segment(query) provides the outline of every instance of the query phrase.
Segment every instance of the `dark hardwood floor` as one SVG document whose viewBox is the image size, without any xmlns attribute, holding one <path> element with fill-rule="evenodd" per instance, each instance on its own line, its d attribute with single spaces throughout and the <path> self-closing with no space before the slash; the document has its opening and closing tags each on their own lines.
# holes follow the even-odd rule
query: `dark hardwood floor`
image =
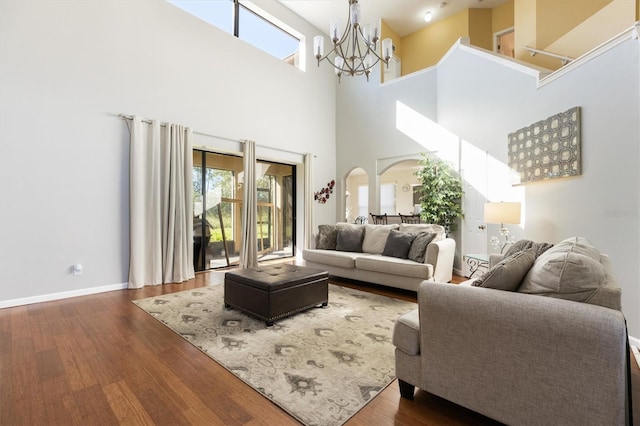
<svg viewBox="0 0 640 426">
<path fill-rule="evenodd" d="M 0 310 L 0 425 L 106 425 L 110 424 L 209 425 L 294 425 L 298 422 L 190 344 L 135 306 L 131 300 L 205 286 L 211 278 L 211 274 L 203 273 L 187 283 L 148 287 L 138 290 L 124 290 Z M 423 391 L 417 391 L 414 401 L 402 400 L 395 381 L 346 424 L 351 425 L 461 425 L 498 424 L 489 419 Z M 344 285 L 408 300 L 415 300 L 415 293 L 398 291 L 350 282 L 334 282 Z M 633 362 L 634 416 L 640 421 L 640 369 Z"/>
</svg>

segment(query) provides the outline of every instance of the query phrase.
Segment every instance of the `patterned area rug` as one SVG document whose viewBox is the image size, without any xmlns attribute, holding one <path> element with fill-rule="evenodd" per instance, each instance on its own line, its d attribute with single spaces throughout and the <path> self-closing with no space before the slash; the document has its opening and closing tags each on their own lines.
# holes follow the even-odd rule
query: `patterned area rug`
<svg viewBox="0 0 640 426">
<path fill-rule="evenodd" d="M 329 306 L 325 308 L 314 308 L 279 321 L 272 327 L 266 327 L 264 322 L 236 310 L 225 310 L 223 306 L 223 285 L 217 285 L 134 301 L 134 303 L 166 325 L 266 397 L 306 425 L 342 425 L 395 378 L 394 348 L 391 339 L 394 322 L 401 315 L 415 308 L 416 304 L 329 284 Z"/>
</svg>

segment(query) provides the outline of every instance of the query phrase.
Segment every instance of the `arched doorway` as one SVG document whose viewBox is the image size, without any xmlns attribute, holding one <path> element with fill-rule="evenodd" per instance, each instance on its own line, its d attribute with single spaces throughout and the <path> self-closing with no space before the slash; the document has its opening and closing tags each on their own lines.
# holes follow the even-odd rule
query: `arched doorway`
<svg viewBox="0 0 640 426">
<path fill-rule="evenodd" d="M 394 164 L 385 170 L 380 176 L 380 201 L 379 212 L 383 214 L 394 215 L 419 213 L 419 207 L 420 187 L 415 173 L 419 168 L 419 160 L 409 159 Z"/>
<path fill-rule="evenodd" d="M 349 172 L 345 179 L 345 210 L 344 214 L 345 220 L 350 223 L 354 223 L 360 217 L 367 218 L 369 213 L 368 198 L 368 188 L 369 184 L 368 179 L 368 175 L 365 170 L 359 167 L 356 167 Z"/>
</svg>

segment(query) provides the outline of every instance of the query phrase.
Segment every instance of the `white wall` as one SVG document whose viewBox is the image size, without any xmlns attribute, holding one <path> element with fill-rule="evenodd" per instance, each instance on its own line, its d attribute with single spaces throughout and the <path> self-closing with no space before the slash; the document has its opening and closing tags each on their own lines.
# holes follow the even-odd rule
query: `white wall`
<svg viewBox="0 0 640 426">
<path fill-rule="evenodd" d="M 128 200 L 128 162 L 129 136 L 125 122 L 113 114 L 125 113 L 188 125 L 198 132 L 240 139 L 254 139 L 258 145 L 300 153 L 315 153 L 314 180 L 318 187 L 335 177 L 335 75 L 326 67 L 318 69 L 311 57 L 304 73 L 162 1 L 8 1 L 0 3 L 0 301 L 31 300 L 43 295 L 78 292 L 120 284 L 128 281 L 129 231 Z M 276 2 L 259 2 L 267 11 L 306 35 L 307 49 L 311 51 L 312 36 L 320 32 Z M 333 220 L 335 205 L 314 206 L 314 216 L 319 223 Z M 302 247 L 302 197 L 298 197 L 298 247 Z M 83 263 L 84 274 L 77 276 L 70 275 L 71 264 Z M 216 139 L 199 138 L 212 149 L 217 145 Z"/>
<path fill-rule="evenodd" d="M 428 119 L 436 121 L 459 138 L 463 157 L 476 152 L 480 162 L 485 162 L 487 184 L 484 190 L 488 199 L 498 201 L 506 193 L 522 191 L 525 223 L 517 236 L 539 241 L 557 242 L 573 235 L 588 237 L 605 253 L 610 255 L 623 292 L 623 310 L 627 318 L 631 336 L 640 336 L 640 287 L 638 283 L 640 251 L 640 176 L 638 167 L 640 156 L 640 60 L 638 40 L 630 38 L 626 41 L 548 84 L 538 88 L 536 76 L 505 65 L 507 60 L 497 60 L 466 46 L 458 46 L 434 69 L 408 76 L 377 89 L 356 80 L 338 91 L 338 176 L 356 165 L 370 171 L 377 158 L 410 154 L 430 140 Z M 495 169 L 505 169 L 507 136 L 511 132 L 574 106 L 582 106 L 582 175 L 575 178 L 537 183 L 511 190 L 504 173 L 497 173 Z M 418 127 L 412 140 L 396 128 L 394 107 L 398 101 L 410 106 Z M 368 140 L 367 150 L 348 143 L 359 138 Z M 448 149 L 447 134 L 442 134 L 440 148 L 443 153 Z M 375 118 L 374 131 L 370 130 L 369 116 Z M 494 235 L 491 227 L 487 235 Z"/>
<path fill-rule="evenodd" d="M 433 95 L 436 91 L 436 74 L 428 70 L 416 73 L 411 78 L 403 77 L 382 85 L 378 84 L 380 71 L 376 69 L 371 75 L 368 83 L 363 77 L 343 77 L 337 91 L 337 129 L 336 138 L 338 149 L 336 164 L 337 175 L 344 181 L 351 169 L 358 167 L 364 169 L 369 179 L 369 211 L 377 211 L 379 204 L 379 191 L 380 173 L 384 171 L 384 167 L 380 168 L 381 164 L 391 165 L 396 161 L 406 160 L 408 156 L 420 159 L 420 152 L 427 150 L 405 133 L 397 129 L 396 103 L 401 102 L 415 108 L 418 113 L 435 120 L 436 114 L 436 99 Z M 340 217 L 345 210 L 343 205 L 338 207 L 336 214 Z M 344 193 L 342 186 L 336 189 Z"/>
</svg>

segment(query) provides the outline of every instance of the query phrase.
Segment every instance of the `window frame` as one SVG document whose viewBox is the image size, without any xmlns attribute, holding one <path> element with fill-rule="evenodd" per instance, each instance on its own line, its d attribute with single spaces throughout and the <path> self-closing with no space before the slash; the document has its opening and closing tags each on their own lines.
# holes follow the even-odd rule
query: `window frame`
<svg viewBox="0 0 640 426">
<path fill-rule="evenodd" d="M 384 182 L 380 184 L 380 214 L 395 215 L 397 206 L 397 186 L 396 182 Z M 385 196 L 387 194 L 392 197 L 392 200 L 387 200 Z M 394 201 L 391 203 L 387 203 L 387 201 Z"/>
<path fill-rule="evenodd" d="M 174 1 L 166 0 L 171 4 L 192 15 L 217 28 L 270 55 L 282 62 L 287 63 L 305 72 L 305 48 L 306 44 L 305 35 L 265 11 L 251 2 L 246 0 L 229 0 L 232 4 L 232 31 L 230 32 L 195 14 L 191 11 L 178 6 L 181 0 Z M 298 49 L 292 54 L 284 58 L 280 58 L 271 52 L 256 45 L 245 39 L 241 38 L 240 33 L 240 13 L 241 7 L 247 12 L 252 14 L 282 33 L 298 41 Z"/>
<path fill-rule="evenodd" d="M 368 184 L 358 185 L 358 191 L 357 195 L 358 201 L 358 216 L 368 217 L 369 215 L 368 198 L 368 194 L 369 188 Z"/>
<path fill-rule="evenodd" d="M 201 147 L 192 147 L 193 166 L 192 179 L 194 183 L 192 191 L 200 195 L 198 202 L 195 195 L 192 202 L 194 207 L 194 270 L 197 272 L 233 266 L 239 264 L 239 243 L 240 209 L 245 201 L 239 188 L 244 170 L 241 153 L 218 152 Z M 295 257 L 296 249 L 296 187 L 297 165 L 289 163 L 263 159 L 257 159 L 255 163 L 265 165 L 264 171 L 275 165 L 277 170 L 258 174 L 257 179 L 265 179 L 266 187 L 256 188 L 256 192 L 264 190 L 268 197 L 268 201 L 258 201 L 256 213 L 261 208 L 266 209 L 266 220 L 256 223 L 256 227 L 266 225 L 266 233 L 257 235 L 256 243 L 261 249 L 259 261 L 266 259 L 282 259 Z M 214 174 L 230 172 L 231 182 L 231 194 L 224 194 L 222 189 L 216 221 L 208 217 L 207 200 L 208 195 L 215 191 L 215 186 L 224 187 L 216 184 L 210 188 L 208 174 L 211 169 Z M 214 255 L 208 250 L 221 242 L 222 254 Z M 226 209 L 222 204 L 230 205 L 230 214 L 226 221 L 221 220 L 225 213 L 220 209 Z M 220 229 L 221 239 L 215 237 L 215 229 Z M 291 184 L 286 187 L 281 183 L 288 179 Z M 202 209 L 196 209 L 196 202 L 202 203 Z M 229 247 L 226 243 L 232 241 L 236 243 Z M 195 184 L 197 179 L 199 188 Z"/>
</svg>

